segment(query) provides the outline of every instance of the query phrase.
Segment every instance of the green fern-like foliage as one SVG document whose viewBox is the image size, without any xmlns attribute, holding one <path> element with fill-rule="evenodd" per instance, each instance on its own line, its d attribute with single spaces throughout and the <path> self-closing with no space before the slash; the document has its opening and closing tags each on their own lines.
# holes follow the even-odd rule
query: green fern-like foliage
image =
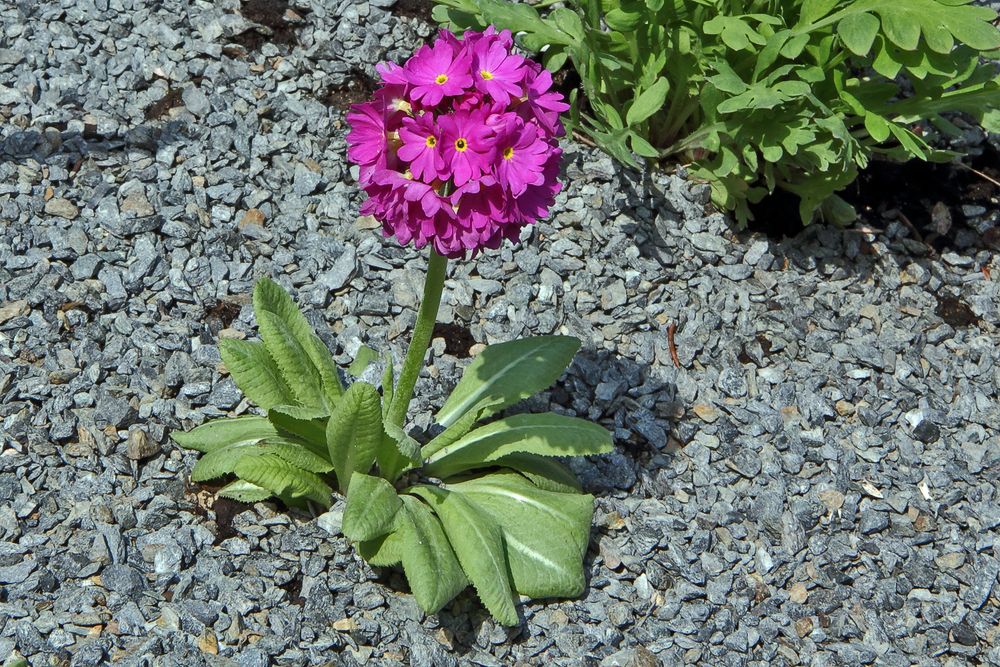
<svg viewBox="0 0 1000 667">
<path fill-rule="evenodd" d="M 477 356 L 435 418 L 444 430 L 423 445 L 384 418 L 393 390 L 393 369 L 388 362 L 381 392 L 372 384 L 356 380 L 345 389 L 330 354 L 290 298 L 275 282 L 264 278 L 256 286 L 253 299 L 262 341 L 220 340 L 222 359 L 237 385 L 266 414 L 216 420 L 171 436 L 180 445 L 203 453 L 192 471 L 192 481 L 230 479 L 218 494 L 249 503 L 274 497 L 291 506 L 330 506 L 335 489 L 347 497 L 342 529 L 364 559 L 374 566 L 401 566 L 420 607 L 433 614 L 471 584 L 490 613 L 503 624 L 517 625 L 516 595 L 538 598 L 578 596 L 585 588 L 582 561 L 588 545 L 594 503 L 559 457 L 606 453 L 613 447 L 610 435 L 604 428 L 580 419 L 548 413 L 514 415 L 476 426 L 481 421 L 554 383 L 580 347 L 576 339 L 563 336 L 542 336 L 489 346 Z M 376 355 L 366 349 L 350 370 L 357 376 Z"/>
</svg>

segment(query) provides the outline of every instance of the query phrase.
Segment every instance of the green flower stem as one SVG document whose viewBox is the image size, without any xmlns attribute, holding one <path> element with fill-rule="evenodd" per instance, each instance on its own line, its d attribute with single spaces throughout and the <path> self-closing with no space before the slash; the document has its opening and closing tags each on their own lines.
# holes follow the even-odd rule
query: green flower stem
<svg viewBox="0 0 1000 667">
<path fill-rule="evenodd" d="M 407 412 L 417 379 L 423 366 L 426 354 L 431 338 L 440 304 L 447 264 L 447 259 L 431 248 L 427 275 L 425 281 L 423 297 L 408 350 L 394 392 L 387 419 L 389 423 L 402 427 L 405 421 Z"/>
</svg>

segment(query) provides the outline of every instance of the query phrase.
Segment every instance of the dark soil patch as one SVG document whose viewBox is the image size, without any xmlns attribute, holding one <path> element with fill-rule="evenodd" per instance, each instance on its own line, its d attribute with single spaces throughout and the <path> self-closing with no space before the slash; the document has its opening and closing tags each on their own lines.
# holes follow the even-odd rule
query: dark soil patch
<svg viewBox="0 0 1000 667">
<path fill-rule="evenodd" d="M 419 19 L 431 24 L 436 24 L 432 17 L 432 13 L 435 3 L 431 0 L 398 0 L 392 9 L 392 13 L 397 16 L 413 18 Z"/>
<path fill-rule="evenodd" d="M 352 105 L 363 103 L 370 99 L 379 86 L 378 82 L 360 70 L 352 70 L 350 76 L 345 82 L 331 87 L 323 97 L 322 101 L 328 106 L 345 111 L 349 110 Z"/>
<path fill-rule="evenodd" d="M 178 88 L 171 88 L 163 97 L 148 105 L 144 110 L 144 116 L 145 120 L 149 121 L 161 118 L 167 114 L 173 108 L 182 106 L 182 89 Z"/>
<path fill-rule="evenodd" d="M 235 516 L 248 509 L 252 508 L 252 505 L 220 496 L 216 496 L 212 505 L 212 509 L 216 516 L 217 531 L 214 543 L 216 545 L 220 544 L 227 539 L 238 536 L 238 533 L 233 526 L 233 520 Z"/>
<path fill-rule="evenodd" d="M 897 211 L 911 223 L 922 240 L 938 252 L 954 247 L 956 232 L 969 227 L 962 206 L 980 206 L 994 210 L 1000 197 L 1000 188 L 983 175 L 1000 181 L 1000 154 L 987 144 L 982 155 L 968 159 L 963 165 L 949 163 L 934 163 L 914 160 L 901 164 L 884 160 L 873 160 L 853 184 L 839 194 L 858 210 L 860 219 L 876 227 L 881 226 L 884 213 Z M 762 233 L 777 241 L 786 236 L 793 237 L 803 229 L 798 214 L 799 198 L 780 189 L 751 208 L 756 219 L 748 225 L 748 230 Z M 987 234 L 981 240 L 983 246 L 993 245 L 998 241 Z"/>
<path fill-rule="evenodd" d="M 978 324 L 980 320 L 966 303 L 958 297 L 950 294 L 934 294 L 938 304 L 934 312 L 946 323 L 953 327 L 958 328 L 966 327 Z"/>
<path fill-rule="evenodd" d="M 278 586 L 287 592 L 289 600 L 292 604 L 299 606 L 304 606 L 305 600 L 301 594 L 303 583 L 303 577 L 301 573 L 296 573 L 289 581 Z"/>
<path fill-rule="evenodd" d="M 206 311 L 205 318 L 207 324 L 214 337 L 220 331 L 226 328 L 238 317 L 242 307 L 237 303 L 222 300 L 218 302 Z"/>
<path fill-rule="evenodd" d="M 307 9 L 297 8 L 291 9 L 287 0 L 241 0 L 240 14 L 249 21 L 260 25 L 233 36 L 229 41 L 238 46 L 229 45 L 223 49 L 225 55 L 236 58 L 245 56 L 249 53 L 258 51 L 264 43 L 269 43 L 290 46 L 298 45 L 297 33 L 301 25 L 300 21 L 294 20 L 295 16 L 301 17 L 308 13 Z"/>
<path fill-rule="evenodd" d="M 442 337 L 445 341 L 445 352 L 460 358 L 468 358 L 470 355 L 470 349 L 476 342 L 468 328 L 462 325 L 455 323 L 437 323 L 434 328 L 433 333 L 433 337 Z"/>
</svg>

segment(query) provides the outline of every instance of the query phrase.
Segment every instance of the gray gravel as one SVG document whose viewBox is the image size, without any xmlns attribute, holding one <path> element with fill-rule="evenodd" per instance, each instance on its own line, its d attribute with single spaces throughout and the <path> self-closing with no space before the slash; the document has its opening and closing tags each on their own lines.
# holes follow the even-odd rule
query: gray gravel
<svg viewBox="0 0 1000 667">
<path fill-rule="evenodd" d="M 375 61 L 406 56 L 430 31 L 428 24 L 393 15 L 392 2 L 309 2 L 287 14 L 278 28 L 253 28 L 234 1 L 54 0 L 0 5 L 0 656 L 17 651 L 33 664 L 122 665 L 521 664 L 628 666 L 693 663 L 720 665 L 1000 664 L 998 505 L 1000 264 L 967 233 L 939 258 L 927 256 L 899 221 L 885 220 L 877 233 L 843 232 L 818 225 L 787 241 L 731 232 L 720 214 L 706 214 L 706 189 L 676 176 L 643 177 L 619 172 L 605 155 L 567 143 L 566 188 L 551 219 L 528 231 L 522 245 L 452 266 L 440 319 L 467 329 L 477 345 L 556 331 L 580 336 L 585 347 L 560 385 L 524 405 L 597 419 L 615 432 L 616 452 L 575 466 L 598 501 L 585 598 L 524 605 L 525 624 L 511 631 L 495 625 L 468 591 L 437 617 L 423 616 L 397 573 L 368 568 L 339 534 L 339 507 L 317 519 L 271 505 L 212 504 L 211 491 L 185 483 L 196 456 L 169 442 L 167 432 L 250 409 L 220 368 L 217 338 L 255 336 L 249 297 L 254 279 L 269 274 L 293 290 L 345 366 L 363 343 L 401 356 L 420 292 L 424 258 L 383 241 L 357 213 L 359 198 L 345 156 L 343 112 L 325 101 L 357 70 L 371 74 Z M 420 381 L 419 428 L 466 364 L 437 339 L 430 373 Z M 977 212 L 980 232 L 998 225 L 1000 209 Z M 667 342 L 675 325 L 676 361 Z"/>
</svg>

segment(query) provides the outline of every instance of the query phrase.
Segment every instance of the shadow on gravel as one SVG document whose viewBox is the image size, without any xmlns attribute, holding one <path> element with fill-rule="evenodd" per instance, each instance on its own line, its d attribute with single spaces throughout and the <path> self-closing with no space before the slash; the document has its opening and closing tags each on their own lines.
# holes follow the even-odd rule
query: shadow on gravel
<svg viewBox="0 0 1000 667">
<path fill-rule="evenodd" d="M 140 125 L 121 134 L 110 136 L 99 133 L 95 127 L 87 125 L 82 132 L 76 129 L 70 130 L 66 123 L 53 124 L 40 131 L 34 129 L 14 131 L 0 141 L 0 163 L 12 162 L 21 165 L 26 165 L 29 159 L 47 165 L 57 164 L 67 169 L 72 177 L 86 158 L 99 158 L 108 154 L 134 148 L 145 150 L 154 154 L 163 146 L 187 140 L 185 134 L 186 125 L 177 119 L 158 125 Z"/>
</svg>

